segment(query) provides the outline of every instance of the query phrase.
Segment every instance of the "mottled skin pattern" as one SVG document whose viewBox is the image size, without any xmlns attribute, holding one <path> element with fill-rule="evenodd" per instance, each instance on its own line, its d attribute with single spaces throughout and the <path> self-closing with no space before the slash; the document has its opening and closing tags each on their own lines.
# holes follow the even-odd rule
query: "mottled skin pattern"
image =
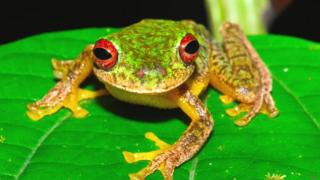
<svg viewBox="0 0 320 180">
<path fill-rule="evenodd" d="M 210 67 L 211 77 L 210 81 L 212 85 L 230 98 L 241 102 L 240 106 L 230 110 L 228 114 L 232 116 L 238 115 L 242 111 L 249 111 L 244 117 L 236 121 L 235 123 L 240 126 L 247 125 L 256 114 L 260 111 L 267 114 L 271 117 L 277 116 L 278 111 L 271 96 L 272 85 L 272 81 L 270 73 L 255 50 L 237 25 L 229 23 L 225 23 L 221 30 L 224 40 L 222 44 L 213 43 L 212 59 L 210 61 Z"/>
<path fill-rule="evenodd" d="M 190 21 L 150 20 L 143 21 L 125 28 L 119 32 L 103 37 L 114 44 L 118 54 L 116 64 L 109 69 L 102 68 L 99 64 L 94 61 L 93 45 L 89 45 L 76 61 L 63 61 L 52 60 L 56 77 L 62 80 L 40 100 L 28 106 L 28 114 L 31 119 L 38 120 L 45 116 L 53 113 L 63 107 L 70 108 L 76 117 L 83 117 L 88 113 L 77 104 L 83 99 L 92 98 L 105 94 L 109 94 L 121 100 L 131 103 L 161 108 L 179 108 L 192 119 L 190 125 L 178 140 L 172 145 L 166 143 L 150 132 L 146 133 L 146 138 L 154 142 L 159 149 L 151 152 L 135 153 L 123 152 L 124 158 L 130 163 L 145 160 L 151 161 L 147 167 L 134 174 L 129 175 L 131 179 L 143 179 L 155 171 L 160 170 L 165 179 L 172 179 L 174 169 L 195 155 L 207 140 L 213 128 L 213 120 L 207 109 L 198 97 L 210 84 L 226 95 L 221 98 L 224 102 L 229 102 L 234 99 L 240 102 L 240 106 L 228 112 L 231 116 L 245 110 L 249 113 L 235 123 L 239 125 L 246 125 L 259 111 L 274 116 L 278 113 L 270 94 L 272 87 L 270 73 L 236 24 L 226 23 L 221 30 L 225 40 L 223 44 L 213 42 L 208 32 L 203 26 Z M 180 41 L 188 34 L 192 34 L 199 42 L 198 54 L 192 63 L 186 63 L 182 60 L 179 49 Z M 80 83 L 91 74 L 92 71 L 106 87 L 107 92 L 103 91 L 93 92 L 79 88 Z"/>
<path fill-rule="evenodd" d="M 109 72 L 103 74 L 105 81 L 114 86 L 127 91 L 139 93 L 149 93 L 153 94 L 168 91 L 176 88 L 188 79 L 193 74 L 195 66 L 186 66 L 179 57 L 177 49 L 182 38 L 188 33 L 196 35 L 200 44 L 207 47 L 205 37 L 200 37 L 203 35 L 198 33 L 200 27 L 195 26 L 193 22 L 184 21 L 180 22 L 160 20 L 156 21 L 150 20 L 143 20 L 142 22 L 123 29 L 121 32 L 112 34 L 105 37 L 105 39 L 112 41 L 117 48 L 119 53 L 119 59 L 116 66 Z M 134 43 L 138 41 L 143 43 Z M 96 75 L 98 70 L 95 69 Z M 145 74 L 144 77 L 141 73 Z M 207 54 L 205 58 L 207 59 Z M 202 63 L 201 61 L 197 63 Z"/>
</svg>

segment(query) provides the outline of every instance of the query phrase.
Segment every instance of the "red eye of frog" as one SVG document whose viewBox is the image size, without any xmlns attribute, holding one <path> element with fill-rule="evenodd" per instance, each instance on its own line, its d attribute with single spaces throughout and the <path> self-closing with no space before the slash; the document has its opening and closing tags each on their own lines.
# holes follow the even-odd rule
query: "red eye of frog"
<svg viewBox="0 0 320 180">
<path fill-rule="evenodd" d="M 105 69 L 109 69 L 113 67 L 116 64 L 118 55 L 117 51 L 114 45 L 109 41 L 105 39 L 99 39 L 95 44 L 93 51 L 95 58 L 95 62 L 100 66 Z"/>
<path fill-rule="evenodd" d="M 182 40 L 181 40 L 179 48 L 179 53 L 181 57 L 184 62 L 184 63 L 189 64 L 193 62 L 196 58 L 198 55 L 199 51 L 199 47 L 200 47 L 198 42 L 196 38 L 191 34 L 186 34 Z"/>
</svg>

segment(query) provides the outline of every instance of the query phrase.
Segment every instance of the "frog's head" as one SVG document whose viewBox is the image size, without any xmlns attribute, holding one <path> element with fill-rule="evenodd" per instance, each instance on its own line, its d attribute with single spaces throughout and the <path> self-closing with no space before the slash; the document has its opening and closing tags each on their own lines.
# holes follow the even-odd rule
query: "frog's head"
<svg viewBox="0 0 320 180">
<path fill-rule="evenodd" d="M 202 31 L 200 34 L 199 29 L 203 30 L 205 28 L 191 21 L 183 21 L 179 22 L 164 20 L 145 20 L 125 28 L 121 31 L 107 36 L 97 41 L 94 47 L 93 51 L 95 58 L 94 72 L 102 83 L 130 92 L 152 94 L 166 92 L 171 90 L 179 86 L 189 79 L 195 71 L 197 59 L 206 56 L 203 51 L 207 51 L 207 42 Z"/>
</svg>

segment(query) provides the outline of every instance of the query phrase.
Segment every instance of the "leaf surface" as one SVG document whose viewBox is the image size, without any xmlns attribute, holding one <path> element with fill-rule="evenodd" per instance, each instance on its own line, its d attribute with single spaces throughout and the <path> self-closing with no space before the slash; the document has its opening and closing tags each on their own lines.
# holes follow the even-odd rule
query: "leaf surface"
<svg viewBox="0 0 320 180">
<path fill-rule="evenodd" d="M 148 162 L 139 162 L 135 164 L 128 164 L 124 161 L 121 152 L 127 150 L 132 152 L 153 150 L 157 148 L 143 136 L 145 132 L 153 131 L 161 138 L 170 143 L 174 143 L 187 127 L 188 118 L 179 110 L 160 110 L 123 103 L 111 97 L 106 96 L 93 100 L 84 101 L 81 105 L 90 111 L 90 115 L 83 119 L 75 119 L 69 111 L 65 109 L 38 122 L 31 121 L 25 114 L 27 104 L 41 98 L 56 82 L 53 77 L 50 58 L 54 57 L 60 59 L 72 59 L 78 56 L 86 45 L 92 43 L 100 37 L 118 30 L 117 29 L 86 29 L 49 33 L 35 36 L 12 43 L 0 46 L 0 179 L 128 179 L 127 174 L 135 172 L 145 166 Z M 250 179 L 264 179 L 267 174 L 273 174 L 284 175 L 290 179 L 320 179 L 320 55 L 320 45 L 313 42 L 288 37 L 271 35 L 249 37 L 251 41 L 267 64 L 273 75 L 273 95 L 281 114 L 276 118 L 270 119 L 264 115 L 258 115 L 250 125 L 244 128 L 236 127 L 233 123 L 234 118 L 227 117 L 224 110 L 235 105 L 223 105 L 219 100 L 219 93 L 213 89 L 209 89 L 203 98 L 215 121 L 214 132 L 206 144 L 196 156 L 175 171 L 175 179 Z M 85 87 L 96 88 L 96 80 L 87 81 Z M 163 179 L 158 171 L 149 179 Z"/>
</svg>

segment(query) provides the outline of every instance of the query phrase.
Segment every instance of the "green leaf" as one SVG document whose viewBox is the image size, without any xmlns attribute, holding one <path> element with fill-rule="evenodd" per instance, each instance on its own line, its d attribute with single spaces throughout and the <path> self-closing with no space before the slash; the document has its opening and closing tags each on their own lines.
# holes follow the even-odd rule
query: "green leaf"
<svg viewBox="0 0 320 180">
<path fill-rule="evenodd" d="M 0 46 L 0 149 L 0 179 L 128 179 L 127 173 L 136 172 L 147 164 L 147 162 L 139 162 L 135 164 L 127 164 L 124 160 L 121 152 L 125 150 L 135 152 L 157 149 L 153 144 L 144 138 L 144 132 L 153 131 L 161 138 L 170 143 L 174 143 L 187 127 L 188 118 L 179 110 L 162 110 L 127 104 L 107 96 L 92 100 L 85 101 L 81 104 L 90 111 L 90 115 L 83 119 L 75 119 L 69 111 L 65 109 L 38 122 L 31 121 L 25 114 L 26 104 L 41 98 L 56 82 L 53 77 L 50 58 L 54 57 L 60 59 L 71 59 L 76 57 L 88 43 L 92 43 L 99 37 L 118 29 L 86 29 L 51 33 L 35 36 L 12 43 Z M 226 106 L 219 102 L 219 93 L 211 88 L 204 97 L 206 103 L 215 120 L 214 132 L 200 152 L 192 159 L 177 169 L 174 175 L 176 179 L 226 179 L 264 179 L 268 173 L 273 174 L 284 175 L 290 179 L 320 179 L 320 115 L 319 111 L 320 103 L 320 48 L 319 44 L 294 38 L 270 35 L 249 37 L 272 72 L 274 82 L 273 95 L 281 114 L 276 118 L 270 119 L 264 115 L 258 115 L 249 126 L 242 128 L 236 127 L 233 123 L 233 119 L 228 117 L 225 113 Z M 163 179 L 158 171 L 149 179 Z M 95 80 L 87 81 L 86 86 L 94 87 Z"/>
</svg>

